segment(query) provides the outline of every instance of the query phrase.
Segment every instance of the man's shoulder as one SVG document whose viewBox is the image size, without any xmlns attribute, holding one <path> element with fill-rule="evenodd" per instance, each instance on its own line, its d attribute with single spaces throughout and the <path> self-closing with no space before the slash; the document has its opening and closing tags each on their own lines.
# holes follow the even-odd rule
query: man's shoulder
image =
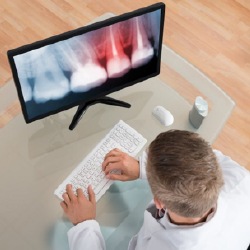
<svg viewBox="0 0 250 250">
<path fill-rule="evenodd" d="M 228 156 L 226 156 L 221 152 L 217 150 L 214 150 L 216 156 L 219 164 L 222 170 L 223 174 L 224 181 L 225 183 L 222 189 L 222 191 L 227 192 L 231 192 L 236 191 L 240 193 L 243 192 L 248 192 L 250 195 L 250 172 L 239 164 L 233 160 Z"/>
</svg>

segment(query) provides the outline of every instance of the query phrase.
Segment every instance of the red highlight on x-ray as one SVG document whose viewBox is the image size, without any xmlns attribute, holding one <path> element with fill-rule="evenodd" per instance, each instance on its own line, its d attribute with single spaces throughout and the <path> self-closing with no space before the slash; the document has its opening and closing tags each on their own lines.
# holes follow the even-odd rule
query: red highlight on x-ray
<svg viewBox="0 0 250 250">
<path fill-rule="evenodd" d="M 120 77 L 127 73 L 130 69 L 131 68 L 131 64 L 129 58 L 124 52 L 124 47 L 123 49 L 120 39 L 119 41 L 119 36 L 115 35 L 117 27 L 113 25 L 108 27 L 107 32 L 106 54 L 106 58 L 107 64 L 106 68 L 107 72 L 109 78 L 113 78 Z"/>
</svg>

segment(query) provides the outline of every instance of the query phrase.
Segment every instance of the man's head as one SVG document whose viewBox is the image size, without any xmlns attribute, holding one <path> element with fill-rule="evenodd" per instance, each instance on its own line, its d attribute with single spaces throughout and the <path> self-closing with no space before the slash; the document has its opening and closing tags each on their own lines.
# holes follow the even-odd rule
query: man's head
<svg viewBox="0 0 250 250">
<path fill-rule="evenodd" d="M 159 134 L 156 138 L 150 145 L 148 151 L 147 176 L 153 195 L 168 209 L 175 213 L 185 217 L 197 217 L 201 216 L 209 210 L 215 205 L 221 188 L 223 184 L 223 180 L 222 173 L 212 149 L 210 145 L 196 133 L 185 131 L 175 130 L 172 130 Z"/>
</svg>

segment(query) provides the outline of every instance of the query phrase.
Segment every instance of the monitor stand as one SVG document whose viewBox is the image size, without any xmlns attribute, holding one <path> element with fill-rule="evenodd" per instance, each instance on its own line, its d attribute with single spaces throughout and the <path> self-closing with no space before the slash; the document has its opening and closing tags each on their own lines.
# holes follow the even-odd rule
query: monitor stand
<svg viewBox="0 0 250 250">
<path fill-rule="evenodd" d="M 132 106 L 128 103 L 123 101 L 117 100 L 113 98 L 105 96 L 101 98 L 89 101 L 78 106 L 78 108 L 75 114 L 69 127 L 69 130 L 73 130 L 76 126 L 89 106 L 99 103 L 115 106 L 119 106 L 127 108 L 129 108 Z"/>
</svg>

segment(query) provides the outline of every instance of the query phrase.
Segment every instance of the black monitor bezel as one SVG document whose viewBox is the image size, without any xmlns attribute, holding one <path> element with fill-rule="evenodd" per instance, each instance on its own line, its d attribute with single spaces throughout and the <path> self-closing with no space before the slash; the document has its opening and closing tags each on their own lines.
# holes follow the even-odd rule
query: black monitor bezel
<svg viewBox="0 0 250 250">
<path fill-rule="evenodd" d="M 161 2 L 155 4 L 142 8 L 117 16 L 111 17 L 105 20 L 96 22 L 82 27 L 59 34 L 30 44 L 24 45 L 15 49 L 8 50 L 7 53 L 8 58 L 17 92 L 19 100 L 21 104 L 22 112 L 26 123 L 29 123 L 69 109 L 79 105 L 83 103 L 83 101 L 77 101 L 68 105 L 62 106 L 61 108 L 30 118 L 28 116 L 24 99 L 22 94 L 21 85 L 18 75 L 16 66 L 14 61 L 14 57 L 32 50 L 41 48 L 41 47 L 45 46 L 83 34 L 110 25 L 138 16 L 152 12 L 160 9 L 161 13 L 159 45 L 159 54 L 157 64 L 157 71 L 152 74 L 146 76 L 136 80 L 123 85 L 118 86 L 105 92 L 98 93 L 95 98 L 99 98 L 133 85 L 155 76 L 160 73 L 160 63 L 162 42 L 165 16 L 165 4 Z M 85 99 L 84 102 L 90 101 L 92 99 Z"/>
</svg>

